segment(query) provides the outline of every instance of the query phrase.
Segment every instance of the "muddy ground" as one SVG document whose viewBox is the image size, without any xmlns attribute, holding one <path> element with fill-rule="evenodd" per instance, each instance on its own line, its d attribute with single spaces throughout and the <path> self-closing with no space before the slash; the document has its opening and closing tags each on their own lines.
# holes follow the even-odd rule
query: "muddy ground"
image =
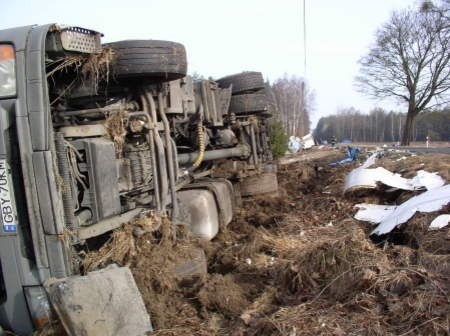
<svg viewBox="0 0 450 336">
<path fill-rule="evenodd" d="M 356 163 L 330 168 L 328 163 L 344 156 L 340 151 L 332 150 L 327 153 L 304 158 L 300 161 L 281 165 L 278 173 L 280 197 L 257 197 L 245 200 L 231 224 L 210 243 L 198 241 L 178 229 L 175 233 L 169 221 L 161 221 L 151 216 L 117 230 L 110 242 L 97 252 L 91 252 L 85 262 L 86 271 L 114 262 L 130 267 L 143 297 L 155 330 L 151 335 L 437 335 L 448 335 L 450 328 L 450 228 L 429 232 L 426 227 L 437 214 L 417 214 L 405 225 L 388 236 L 370 240 L 371 225 L 354 219 L 354 204 L 364 202 L 394 202 L 411 197 L 411 192 L 399 192 L 388 200 L 381 190 L 348 197 L 342 195 L 343 180 L 348 172 L 360 164 Z M 381 160 L 378 164 L 409 177 L 418 169 L 437 171 L 446 179 L 450 180 L 450 155 L 430 155 L 412 156 L 401 153 L 391 153 Z M 182 261 L 198 258 L 199 247 L 206 251 L 208 273 L 189 277 L 181 276 L 174 271 Z M 449 213 L 449 205 L 438 213 Z"/>
</svg>

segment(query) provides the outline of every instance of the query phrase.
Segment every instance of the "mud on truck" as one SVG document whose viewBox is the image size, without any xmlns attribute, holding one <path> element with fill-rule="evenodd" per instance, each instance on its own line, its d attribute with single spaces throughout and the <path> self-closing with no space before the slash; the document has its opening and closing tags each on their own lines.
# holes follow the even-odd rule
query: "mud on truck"
<svg viewBox="0 0 450 336">
<path fill-rule="evenodd" d="M 130 40 L 101 44 L 101 33 L 82 28 L 51 24 L 0 30 L 0 199 L 2 225 L 0 232 L 0 326 L 20 334 L 29 334 L 46 323 L 51 309 L 43 284 L 48 278 L 66 278 L 80 273 L 78 252 L 89 242 L 150 210 L 161 216 L 168 216 L 172 223 L 187 225 L 193 233 L 205 239 L 211 239 L 232 220 L 234 210 L 243 196 L 276 191 L 277 183 L 271 156 L 268 128 L 269 109 L 262 75 L 258 72 L 246 72 L 214 80 L 196 80 L 187 75 L 187 60 L 184 46 L 178 43 L 154 40 Z"/>
</svg>

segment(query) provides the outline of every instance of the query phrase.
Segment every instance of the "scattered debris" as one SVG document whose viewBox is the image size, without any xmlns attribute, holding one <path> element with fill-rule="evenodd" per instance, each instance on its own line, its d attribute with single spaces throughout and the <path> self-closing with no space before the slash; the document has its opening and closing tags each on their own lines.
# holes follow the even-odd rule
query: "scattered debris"
<svg viewBox="0 0 450 336">
<path fill-rule="evenodd" d="M 299 137 L 291 136 L 289 137 L 288 148 L 289 152 L 294 154 L 298 152 L 302 148 Z"/>
<path fill-rule="evenodd" d="M 413 178 L 408 179 L 403 177 L 399 174 L 393 173 L 383 167 L 369 168 L 376 163 L 376 159 L 382 153 L 376 152 L 370 156 L 362 166 L 353 170 L 346 176 L 344 188 L 344 192 L 365 189 L 373 189 L 377 188 L 379 183 L 392 187 L 392 191 L 399 189 L 410 191 L 419 190 L 424 188 L 428 191 L 413 197 L 398 205 L 358 204 L 354 206 L 359 209 L 354 217 L 359 220 L 366 221 L 379 225 L 373 230 L 371 234 L 382 235 L 390 232 L 395 228 L 406 222 L 413 216 L 415 212 L 430 212 L 437 211 L 450 202 L 450 185 L 445 186 L 446 181 L 436 173 L 431 173 L 421 169 L 416 174 Z"/>
<path fill-rule="evenodd" d="M 383 152 L 382 152 L 378 150 L 374 152 L 366 159 L 366 160 L 361 166 L 360 168 L 368 168 L 373 165 L 374 165 L 377 159 L 378 158 L 382 156 L 383 156 Z"/>
<path fill-rule="evenodd" d="M 312 148 L 315 144 L 314 138 L 312 134 L 310 133 L 306 135 L 300 138 L 301 137 L 291 136 L 289 138 L 288 147 L 288 151 L 293 154 L 294 154 L 298 152 L 303 149 L 308 149 Z"/>
<path fill-rule="evenodd" d="M 440 229 L 446 226 L 450 223 L 450 215 L 448 214 L 444 214 L 446 215 L 441 215 L 435 218 L 431 223 L 429 227 L 430 230 L 435 230 Z"/>
<path fill-rule="evenodd" d="M 368 158 L 364 164 L 350 172 L 345 179 L 344 192 L 350 192 L 363 189 L 373 189 L 377 188 L 379 183 L 392 187 L 404 190 L 417 190 L 425 187 L 428 190 L 441 187 L 445 184 L 445 180 L 436 173 L 431 173 L 424 170 L 419 170 L 416 176 L 410 179 L 404 178 L 400 174 L 394 173 L 382 167 L 372 168 L 368 168 L 375 164 L 376 160 L 380 153 L 376 152 Z"/>
<path fill-rule="evenodd" d="M 358 204 L 354 206 L 360 210 L 355 214 L 354 218 L 362 221 L 366 221 L 370 222 L 374 224 L 378 224 L 391 214 L 395 210 L 396 206 L 389 205 L 385 205 L 369 204 L 364 203 L 362 204 Z"/>
<path fill-rule="evenodd" d="M 352 171 L 346 178 L 344 188 L 344 192 L 351 192 L 356 190 L 367 189 L 374 189 L 378 187 L 378 183 L 382 183 L 389 186 L 400 189 L 407 190 L 413 190 L 415 189 L 408 179 L 401 177 L 401 175 L 393 173 L 381 167 L 375 168 L 374 169 L 362 168 L 361 167 Z"/>
<path fill-rule="evenodd" d="M 382 235 L 391 232 L 396 227 L 406 222 L 417 212 L 431 212 L 439 210 L 448 203 L 450 203 L 450 185 L 446 185 L 423 193 L 410 199 L 398 206 L 389 207 L 381 212 L 378 207 L 376 213 L 379 217 L 375 219 L 375 211 L 372 210 L 371 214 L 368 216 L 367 207 L 363 209 L 362 214 L 356 215 L 359 217 L 366 216 L 371 218 L 371 222 L 376 223 L 380 223 L 370 234 Z"/>
<path fill-rule="evenodd" d="M 329 166 L 334 166 L 352 162 L 356 161 L 360 152 L 360 150 L 358 147 L 354 147 L 348 146 L 347 149 L 347 156 L 345 159 L 338 161 L 330 163 Z"/>
<path fill-rule="evenodd" d="M 445 184 L 445 180 L 435 172 L 436 173 L 430 173 L 426 171 L 422 170 L 417 171 L 417 176 L 411 179 L 411 184 L 415 187 L 413 188 L 418 189 L 424 187 L 428 190 L 432 190 L 440 187 L 444 185 Z"/>
<path fill-rule="evenodd" d="M 308 149 L 312 148 L 315 144 L 314 138 L 312 134 L 310 133 L 302 137 L 301 142 L 302 140 L 302 145 L 303 149 Z"/>
</svg>

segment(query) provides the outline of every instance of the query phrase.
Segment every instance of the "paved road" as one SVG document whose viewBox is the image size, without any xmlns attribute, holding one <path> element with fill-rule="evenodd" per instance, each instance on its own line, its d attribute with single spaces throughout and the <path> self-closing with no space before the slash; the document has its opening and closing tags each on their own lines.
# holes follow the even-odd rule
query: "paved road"
<svg viewBox="0 0 450 336">
<path fill-rule="evenodd" d="M 438 147 L 434 148 L 432 147 L 428 148 L 424 147 L 401 147 L 401 149 L 409 150 L 410 151 L 420 153 L 435 153 L 450 154 L 450 147 Z"/>
<path fill-rule="evenodd" d="M 303 151 L 297 154 L 292 154 L 287 156 L 280 159 L 279 162 L 282 165 L 290 164 L 296 162 L 317 159 L 322 158 L 333 155 L 340 152 L 336 150 L 332 149 L 324 149 L 320 150 L 314 149 Z M 421 153 L 435 153 L 450 154 L 450 147 L 433 147 L 429 148 L 423 147 L 387 147 L 389 148 L 393 148 L 403 150 L 407 150 L 412 152 Z M 360 147 L 371 148 L 375 148 L 375 146 L 369 145 L 357 145 Z"/>
<path fill-rule="evenodd" d="M 372 144 L 368 145 L 369 144 L 353 144 L 359 147 L 366 148 L 374 148 L 379 147 L 385 149 L 392 149 L 407 150 L 412 152 L 421 153 L 435 153 L 450 154 L 450 147 L 429 147 L 431 148 L 421 147 L 410 146 L 404 147 L 390 147 L 384 148 L 380 146 L 376 146 Z"/>
</svg>

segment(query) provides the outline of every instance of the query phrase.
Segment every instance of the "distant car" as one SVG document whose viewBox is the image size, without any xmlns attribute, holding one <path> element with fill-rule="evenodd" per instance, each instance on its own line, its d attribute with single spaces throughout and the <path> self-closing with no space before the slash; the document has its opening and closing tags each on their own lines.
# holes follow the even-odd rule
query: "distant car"
<svg viewBox="0 0 450 336">
<path fill-rule="evenodd" d="M 348 139 L 344 139 L 343 141 L 342 139 L 342 143 L 349 144 L 347 143 L 352 143 L 352 140 Z"/>
</svg>

